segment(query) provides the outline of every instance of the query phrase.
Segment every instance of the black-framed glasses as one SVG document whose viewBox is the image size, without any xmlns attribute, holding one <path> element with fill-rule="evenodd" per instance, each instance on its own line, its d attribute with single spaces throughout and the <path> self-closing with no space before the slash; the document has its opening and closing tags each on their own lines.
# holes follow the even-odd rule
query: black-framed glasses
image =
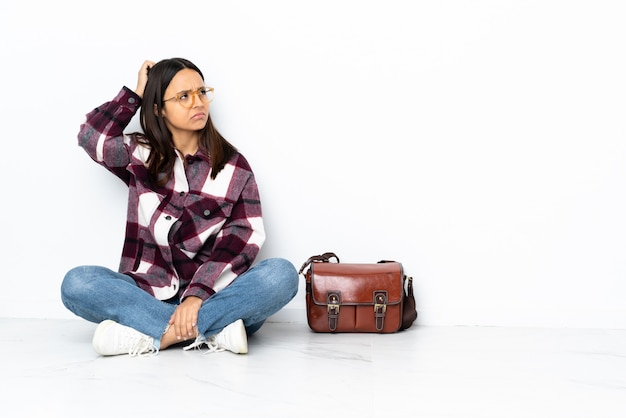
<svg viewBox="0 0 626 418">
<path fill-rule="evenodd" d="M 182 106 L 186 108 L 190 108 L 194 102 L 194 96 L 197 96 L 200 101 L 205 103 L 209 103 L 213 100 L 214 96 L 214 88 L 206 86 L 204 86 L 194 90 L 189 90 L 183 91 L 178 93 L 173 97 L 163 100 L 163 102 L 174 100 L 178 102 Z"/>
</svg>

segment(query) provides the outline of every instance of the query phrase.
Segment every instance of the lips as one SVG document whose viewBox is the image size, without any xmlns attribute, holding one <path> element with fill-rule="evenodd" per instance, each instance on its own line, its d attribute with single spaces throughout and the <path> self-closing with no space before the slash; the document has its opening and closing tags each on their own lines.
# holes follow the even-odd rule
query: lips
<svg viewBox="0 0 626 418">
<path fill-rule="evenodd" d="M 206 115 L 204 112 L 199 112 L 192 115 L 192 118 L 193 120 L 204 119 Z"/>
</svg>

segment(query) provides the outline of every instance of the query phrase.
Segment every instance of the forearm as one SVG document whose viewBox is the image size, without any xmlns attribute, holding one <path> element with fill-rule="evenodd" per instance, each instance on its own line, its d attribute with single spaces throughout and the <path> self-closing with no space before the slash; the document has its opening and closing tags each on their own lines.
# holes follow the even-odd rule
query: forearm
<svg viewBox="0 0 626 418">
<path fill-rule="evenodd" d="M 107 102 L 88 113 L 84 122 L 80 127 L 78 135 L 78 144 L 97 162 L 112 166 L 122 166 L 128 163 L 127 157 L 124 158 L 120 155 L 128 152 L 119 153 L 125 147 L 123 137 L 124 130 L 128 125 L 141 105 L 141 98 L 125 86 L 112 101 Z"/>
</svg>

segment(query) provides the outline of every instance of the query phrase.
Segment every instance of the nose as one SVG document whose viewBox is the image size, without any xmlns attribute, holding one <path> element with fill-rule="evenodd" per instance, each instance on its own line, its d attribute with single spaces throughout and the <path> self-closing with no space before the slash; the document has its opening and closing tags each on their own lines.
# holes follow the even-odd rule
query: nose
<svg viewBox="0 0 626 418">
<path fill-rule="evenodd" d="M 190 92 L 191 98 L 191 107 L 203 106 L 204 104 L 208 104 L 208 100 L 206 100 L 206 96 L 204 96 L 204 93 L 199 90 L 196 91 L 191 93 Z"/>
<path fill-rule="evenodd" d="M 196 92 L 191 93 L 191 107 L 196 107 L 196 103 L 201 104 L 201 101 L 199 95 L 200 94 L 197 90 Z"/>
</svg>

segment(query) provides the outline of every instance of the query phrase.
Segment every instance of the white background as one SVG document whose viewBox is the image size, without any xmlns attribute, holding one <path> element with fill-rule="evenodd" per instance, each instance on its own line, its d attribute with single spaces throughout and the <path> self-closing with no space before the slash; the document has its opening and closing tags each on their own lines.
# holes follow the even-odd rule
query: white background
<svg viewBox="0 0 626 418">
<path fill-rule="evenodd" d="M 626 4 L 617 0 L 472 1 L 458 0 L 404 1 L 113 1 L 103 2 L 5 0 L 0 7 L 0 56 L 3 197 L 0 212 L 3 224 L 1 317 L 73 318 L 60 302 L 59 287 L 66 270 L 83 263 L 117 267 L 123 239 L 126 198 L 124 184 L 94 163 L 77 145 L 76 135 L 84 114 L 115 95 L 123 84 L 133 88 L 141 62 L 179 56 L 195 61 L 217 93 L 211 110 L 218 129 L 246 155 L 257 174 L 269 237 L 260 257 L 286 257 L 298 267 L 311 255 L 333 250 L 345 262 L 373 262 L 383 259 L 397 259 L 414 278 L 421 324 L 626 328 L 626 150 L 624 118 L 626 111 Z M 299 294 L 276 318 L 305 322 L 303 277 Z"/>
</svg>

